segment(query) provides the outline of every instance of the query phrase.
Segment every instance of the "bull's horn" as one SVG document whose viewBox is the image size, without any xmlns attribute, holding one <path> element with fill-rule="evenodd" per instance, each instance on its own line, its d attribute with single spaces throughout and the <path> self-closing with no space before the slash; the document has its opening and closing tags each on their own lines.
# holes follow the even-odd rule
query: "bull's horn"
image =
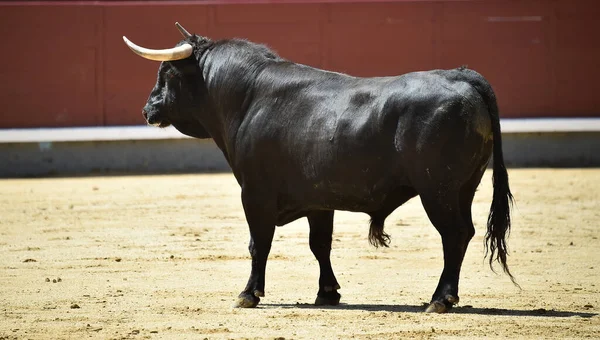
<svg viewBox="0 0 600 340">
<path fill-rule="evenodd" d="M 185 39 L 187 39 L 191 37 L 192 35 L 184 28 L 177 22 L 175 24 L 178 29 Z"/>
<path fill-rule="evenodd" d="M 193 47 L 189 44 L 184 44 L 173 48 L 157 50 L 153 49 L 148 49 L 137 45 L 128 40 L 124 35 L 123 40 L 132 51 L 142 57 L 146 59 L 157 61 L 172 61 L 184 59 L 190 56 L 193 51 Z"/>
</svg>

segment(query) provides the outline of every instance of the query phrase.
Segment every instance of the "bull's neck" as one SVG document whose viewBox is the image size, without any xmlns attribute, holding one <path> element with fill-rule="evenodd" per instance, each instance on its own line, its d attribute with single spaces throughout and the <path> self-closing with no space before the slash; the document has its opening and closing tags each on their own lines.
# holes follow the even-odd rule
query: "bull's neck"
<svg viewBox="0 0 600 340">
<path fill-rule="evenodd" d="M 249 70 L 247 66 L 241 65 L 227 65 L 228 69 L 224 69 L 222 64 L 211 63 L 211 60 L 206 60 L 203 66 L 203 74 L 208 96 L 209 105 L 210 109 L 203 123 L 208 131 L 230 162 L 235 152 L 235 139 L 252 97 L 252 90 L 254 75 L 257 70 Z"/>
</svg>

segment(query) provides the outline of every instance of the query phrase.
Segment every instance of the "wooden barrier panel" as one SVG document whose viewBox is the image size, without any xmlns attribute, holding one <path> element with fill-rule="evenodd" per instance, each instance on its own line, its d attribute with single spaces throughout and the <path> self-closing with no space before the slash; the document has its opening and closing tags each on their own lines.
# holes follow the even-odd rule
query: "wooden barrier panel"
<svg viewBox="0 0 600 340">
<path fill-rule="evenodd" d="M 497 93 L 502 117 L 523 117 L 600 116 L 599 78 L 600 42 L 600 8 L 594 0 L 554 0 L 419 1 L 399 0 L 395 1 L 289 0 L 291 1 L 214 1 L 112 1 L 36 2 L 14 1 L 0 3 L 0 36 L 4 44 L 0 59 L 0 99 L 2 103 L 0 128 L 38 127 L 144 125 L 140 112 L 155 81 L 158 63 L 141 59 L 128 50 L 121 38 L 124 34 L 139 45 L 158 48 L 174 46 L 181 38 L 173 23 L 178 20 L 190 31 L 216 39 L 239 37 L 266 44 L 283 56 L 297 62 L 359 76 L 395 75 L 413 71 L 468 65 L 488 78 Z"/>
<path fill-rule="evenodd" d="M 0 128 L 48 126 L 102 125 L 104 123 L 102 106 L 102 65 L 103 53 L 101 35 L 101 26 L 102 14 L 99 8 L 84 6 L 10 6 L 0 5 L 0 34 L 3 46 L 0 56 L 0 95 L 1 109 Z"/>
</svg>

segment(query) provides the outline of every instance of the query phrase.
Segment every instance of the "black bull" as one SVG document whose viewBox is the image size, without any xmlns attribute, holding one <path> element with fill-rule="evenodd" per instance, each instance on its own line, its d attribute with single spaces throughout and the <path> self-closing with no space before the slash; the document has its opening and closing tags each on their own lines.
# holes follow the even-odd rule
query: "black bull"
<svg viewBox="0 0 600 340">
<path fill-rule="evenodd" d="M 250 232 L 251 273 L 246 287 L 238 297 L 237 307 L 255 307 L 264 294 L 266 265 L 275 228 L 305 216 L 310 226 L 309 245 L 320 266 L 319 288 L 315 304 L 339 304 L 339 287 L 330 262 L 334 209 L 366 213 L 371 217 L 369 240 L 374 246 L 387 246 L 390 238 L 384 231 L 384 221 L 396 208 L 418 195 L 431 222 L 441 235 L 444 255 L 444 268 L 427 312 L 445 312 L 459 301 L 458 288 L 460 269 L 469 242 L 475 233 L 471 213 L 473 197 L 493 152 L 493 199 L 487 224 L 486 249 L 490 264 L 497 260 L 512 279 L 506 263 L 506 239 L 510 226 L 510 206 L 512 198 L 503 159 L 498 109 L 494 93 L 489 83 L 477 72 L 464 68 L 411 73 L 393 77 L 359 78 L 309 67 L 283 59 L 264 46 L 239 39 L 214 41 L 182 30 L 185 38 L 178 46 L 188 46 L 190 51 L 182 58 L 161 59 L 157 82 L 143 111 L 148 123 L 162 127 L 171 125 L 184 134 L 199 138 L 212 138 L 225 156 L 240 186 L 243 206 Z"/>
</svg>

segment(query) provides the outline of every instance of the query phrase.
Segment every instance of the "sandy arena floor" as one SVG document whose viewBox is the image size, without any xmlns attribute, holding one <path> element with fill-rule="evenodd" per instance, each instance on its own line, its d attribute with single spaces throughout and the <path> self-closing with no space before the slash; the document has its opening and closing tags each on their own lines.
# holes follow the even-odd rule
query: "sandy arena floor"
<svg viewBox="0 0 600 340">
<path fill-rule="evenodd" d="M 320 308 L 312 306 L 317 291 L 318 265 L 308 247 L 308 227 L 305 219 L 277 229 L 267 271 L 266 295 L 257 309 L 232 309 L 233 302 L 245 284 L 251 267 L 247 249 L 248 233 L 239 197 L 240 190 L 231 174 L 68 178 L 0 180 L 0 339 L 59 339 L 226 338 L 308 339 L 331 338 L 387 339 L 392 338 L 573 338 L 600 338 L 600 169 L 581 170 L 517 169 L 509 171 L 512 189 L 517 201 L 513 216 L 509 263 L 523 290 L 514 287 L 506 275 L 492 273 L 483 258 L 484 227 L 491 198 L 491 172 L 486 173 L 472 209 L 477 233 L 470 246 L 463 267 L 460 290 L 461 303 L 450 314 L 436 315 L 422 313 L 437 283 L 442 266 L 441 240 L 428 220 L 418 199 L 413 199 L 388 218 L 386 230 L 393 236 L 390 249 L 374 249 L 367 244 L 368 217 L 363 214 L 337 212 L 332 261 L 341 287 L 342 305 Z"/>
</svg>

